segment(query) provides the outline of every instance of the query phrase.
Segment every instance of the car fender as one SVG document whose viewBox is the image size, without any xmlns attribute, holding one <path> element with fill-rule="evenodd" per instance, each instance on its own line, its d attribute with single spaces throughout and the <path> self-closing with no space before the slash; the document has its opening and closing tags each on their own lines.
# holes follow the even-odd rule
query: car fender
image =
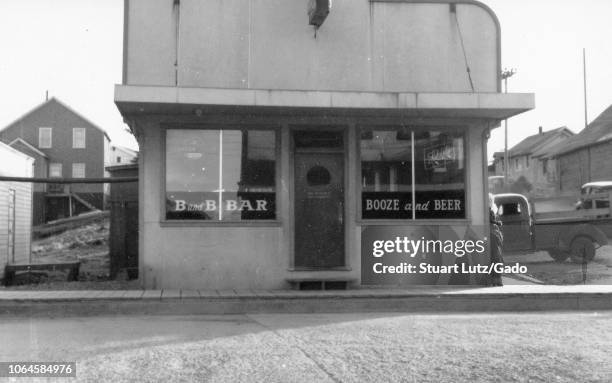
<svg viewBox="0 0 612 383">
<path fill-rule="evenodd" d="M 559 249 L 569 251 L 572 242 L 576 237 L 583 236 L 589 237 L 592 241 L 596 243 L 600 246 L 608 245 L 608 240 L 605 234 L 598 228 L 593 225 L 589 224 L 579 224 L 581 225 L 571 226 L 566 228 L 560 231 L 559 236 Z"/>
</svg>

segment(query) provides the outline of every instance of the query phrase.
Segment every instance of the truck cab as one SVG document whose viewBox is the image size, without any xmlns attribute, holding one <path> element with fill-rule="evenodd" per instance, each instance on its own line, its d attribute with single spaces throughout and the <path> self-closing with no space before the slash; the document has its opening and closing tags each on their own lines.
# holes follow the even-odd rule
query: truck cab
<svg viewBox="0 0 612 383">
<path fill-rule="evenodd" d="M 504 239 L 503 251 L 514 251 L 531 250 L 533 247 L 532 238 L 533 240 L 533 220 L 531 207 L 526 197 L 520 194 L 509 193 L 499 194 L 493 196 L 494 202 L 497 208 L 497 212 L 502 224 L 502 228 Z"/>
<path fill-rule="evenodd" d="M 593 209 L 610 208 L 610 202 L 608 198 L 602 197 L 603 194 L 612 192 L 612 181 L 602 181 L 598 182 L 592 182 L 585 184 L 581 187 L 581 195 L 576 204 L 576 209 Z"/>
</svg>

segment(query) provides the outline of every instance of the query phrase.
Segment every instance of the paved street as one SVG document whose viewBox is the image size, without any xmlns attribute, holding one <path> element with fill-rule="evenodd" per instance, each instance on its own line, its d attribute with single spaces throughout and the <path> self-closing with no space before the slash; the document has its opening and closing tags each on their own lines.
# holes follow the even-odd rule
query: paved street
<svg viewBox="0 0 612 383">
<path fill-rule="evenodd" d="M 428 315 L 378 314 L 281 314 L 218 316 L 159 316 L 43 318 L 2 318 L 0 323 L 0 361 L 77 361 L 78 381 L 130 381 L 136 378 L 147 381 L 278 382 L 356 382 L 365 381 L 388 382 L 476 382 L 480 381 L 519 382 L 608 382 L 612 380 L 609 351 L 612 344 L 612 312 L 598 313 L 478 314 Z"/>
</svg>

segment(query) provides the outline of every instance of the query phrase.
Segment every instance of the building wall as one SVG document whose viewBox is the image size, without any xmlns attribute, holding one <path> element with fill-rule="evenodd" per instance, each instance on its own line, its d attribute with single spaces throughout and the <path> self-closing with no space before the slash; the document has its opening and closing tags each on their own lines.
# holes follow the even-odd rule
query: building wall
<svg viewBox="0 0 612 383">
<path fill-rule="evenodd" d="M 332 120 L 314 117 L 307 123 L 297 117 L 294 121 L 274 121 L 282 126 L 279 131 L 281 136 L 280 168 L 281 188 L 277 190 L 279 205 L 277 213 L 279 223 L 253 224 L 246 222 L 229 225 L 220 225 L 209 222 L 163 222 L 165 211 L 163 177 L 164 168 L 164 131 L 156 118 L 138 123 L 144 135 L 139 137 L 141 152 L 139 167 L 140 233 L 139 265 L 141 281 L 146 288 L 241 289 L 275 289 L 287 287 L 286 278 L 313 277 L 310 272 L 290 271 L 293 265 L 294 208 L 292 194 L 293 173 L 289 126 L 301 122 L 310 125 L 328 123 L 346 125 L 348 132 L 346 150 L 345 235 L 347 271 L 326 271 L 324 275 L 361 280 L 361 233 L 365 228 L 376 226 L 372 223 L 359 223 L 356 206 L 362 201 L 353 191 L 357 189 L 358 160 L 356 131 L 359 124 L 355 119 Z M 446 225 L 458 228 L 483 228 L 488 226 L 486 167 L 486 141 L 483 136 L 486 125 L 474 125 L 466 130 L 466 189 L 467 219 L 458 221 L 446 220 L 394 221 L 386 225 L 400 227 L 406 235 L 418 234 L 424 225 Z M 442 276 L 440 283 L 448 282 Z M 459 125 L 463 121 L 452 121 Z"/>
<path fill-rule="evenodd" d="M 590 148 L 590 181 L 608 181 L 612 180 L 612 140 L 599 145 L 595 145 Z"/>
<path fill-rule="evenodd" d="M 559 183 L 557 169 L 557 160 L 553 158 L 534 158 L 534 172 L 535 176 L 533 184 L 534 190 L 532 196 L 542 198 L 555 196 L 559 194 Z"/>
<path fill-rule="evenodd" d="M 0 132 L 0 140 L 8 144 L 16 138 L 20 137 L 48 156 L 48 163 L 62 163 L 62 177 L 72 177 L 72 163 L 85 163 L 86 177 L 91 178 L 99 178 L 104 177 L 104 141 L 107 140 L 103 132 L 93 126 L 89 122 L 61 105 L 53 99 L 34 111 Z M 52 148 L 38 148 L 38 127 L 52 127 Z M 72 149 L 73 140 L 72 136 L 74 127 L 86 128 L 86 149 Z M 83 193 L 103 193 L 103 184 L 76 184 L 71 186 L 72 192 Z"/>
<path fill-rule="evenodd" d="M 19 141 L 18 141 L 10 145 L 10 146 L 27 155 L 34 159 L 34 171 L 33 176 L 35 177 L 46 178 L 48 175 L 48 163 L 47 158 L 36 152 L 26 145 Z M 34 184 L 34 191 L 45 191 L 45 184 L 39 183 L 41 184 Z"/>
<path fill-rule="evenodd" d="M 510 157 L 508 175 L 511 180 L 517 180 L 523 176 L 533 187 L 529 197 L 547 197 L 559 194 L 559 175 L 557 169 L 556 159 L 543 157 L 534 157 L 533 155 L 540 155 L 551 149 L 559 146 L 573 134 L 564 129 L 548 138 L 542 143 L 535 147 L 531 148 L 531 153 L 524 155 Z M 495 167 L 497 175 L 504 175 L 504 160 L 503 156 L 495 158 Z"/>
<path fill-rule="evenodd" d="M 503 157 L 494 157 L 494 163 L 495 171 L 495 175 L 504 175 L 504 161 Z"/>
<path fill-rule="evenodd" d="M 563 194 L 578 194 L 581 186 L 585 183 L 589 181 L 588 150 L 579 150 L 560 156 L 558 160 L 559 164 L 560 192 Z"/>
<path fill-rule="evenodd" d="M 559 166 L 561 191 L 568 194 L 578 194 L 581 186 L 585 183 L 599 181 L 607 181 L 612 180 L 612 166 L 609 165 L 612 161 L 612 141 L 608 141 L 596 145 L 592 145 L 567 154 L 561 155 L 558 160 Z"/>
<path fill-rule="evenodd" d="M 109 156 L 109 163 L 111 166 L 129 164 L 133 163 L 137 156 L 137 152 L 128 151 L 121 147 L 117 146 L 111 145 Z M 120 161 L 117 160 L 120 158 Z"/>
<path fill-rule="evenodd" d="M 279 277 L 289 268 L 288 257 L 282 255 L 281 245 L 283 234 L 283 227 L 215 227 L 190 224 L 162 227 L 160 223 L 162 216 L 162 188 L 160 188 L 163 168 L 162 132 L 158 124 L 152 123 L 145 126 L 146 136 L 140 143 L 144 157 L 139 169 L 139 175 L 144 184 L 139 190 L 141 205 L 141 233 L 145 233 L 145 239 L 139 241 L 141 245 L 139 262 L 144 285 L 148 288 L 208 288 L 215 289 L 280 287 Z"/>
<path fill-rule="evenodd" d="M 307 1 L 267 0 L 182 0 L 178 7 L 173 0 L 128 0 L 126 4 L 126 34 L 124 85 L 182 87 L 187 93 L 190 88 L 228 88 L 280 90 L 473 93 L 496 93 L 500 91 L 500 66 L 499 25 L 488 9 L 474 2 L 456 2 L 456 14 L 449 3 L 405 1 L 335 0 L 330 15 L 317 33 L 308 24 Z M 291 271 L 293 262 L 294 210 L 292 192 L 293 173 L 289 130 L 291 125 L 339 125 L 347 127 L 345 213 L 346 270 L 324 271 L 325 276 L 361 279 L 361 234 L 366 225 L 357 218 L 358 197 L 357 127 L 363 120 L 355 116 L 371 113 L 367 106 L 344 117 L 326 115 L 324 109 L 294 116 L 291 110 L 271 115 L 263 108 L 252 115 L 216 114 L 203 106 L 205 113 L 196 122 L 202 124 L 232 123 L 236 125 L 258 123 L 280 126 L 280 187 L 278 191 L 278 223 L 221 225 L 209 222 L 166 222 L 162 220 L 164 201 L 163 191 L 164 149 L 162 123 L 195 122 L 193 114 L 181 116 L 166 114 L 152 106 L 146 113 L 130 116 L 131 126 L 137 133 L 140 148 L 139 167 L 139 244 L 140 277 L 146 288 L 254 289 L 286 287 L 286 278 L 313 277 L 313 272 Z M 463 220 L 394 221 L 386 225 L 401 226 L 408 236 L 417 233 L 425 226 L 488 227 L 485 131 L 489 126 L 484 120 L 440 119 L 432 111 L 429 118 L 410 120 L 378 114 L 368 121 L 381 125 L 386 118 L 391 126 L 429 123 L 466 127 L 466 192 L 467 218 Z M 214 99 L 197 102 L 213 105 L 225 95 L 217 90 Z M 474 89 L 470 86 L 464 57 L 464 52 L 470 68 Z M 299 100 L 287 100 L 288 105 L 298 106 Z M 466 51 L 461 50 L 460 29 Z"/>
<path fill-rule="evenodd" d="M 4 270 L 3 266 L 7 263 L 21 263 L 29 261 L 31 246 L 32 198 L 32 184 L 20 182 L 0 182 L 0 278 L 3 277 Z M 33 170 L 33 159 L 29 157 L 17 152 L 5 145 L 0 145 L 0 175 L 4 176 L 31 177 Z M 9 226 L 9 189 L 15 190 L 15 215 L 14 256 L 8 252 L 9 239 L 8 234 Z"/>
<path fill-rule="evenodd" d="M 45 194 L 47 188 L 45 183 L 33 183 L 33 197 L 32 206 L 33 213 L 32 224 L 35 226 L 45 223 L 46 211 L 46 206 L 44 194 Z M 33 177 L 46 178 L 48 175 L 48 161 L 46 157 L 40 155 L 40 154 L 18 141 L 11 145 L 11 146 L 34 159 Z"/>
<path fill-rule="evenodd" d="M 127 30 L 127 54 L 124 85 L 160 85 L 190 87 L 272 89 L 432 92 L 471 92 L 455 15 L 448 4 L 431 2 L 385 2 L 362 0 L 334 0 L 331 12 L 315 37 L 314 28 L 308 25 L 307 1 L 267 0 L 182 0 L 178 9 L 172 0 L 129 0 L 126 14 Z M 456 11 L 476 92 L 499 92 L 499 34 L 497 20 L 482 5 L 458 3 Z"/>
</svg>

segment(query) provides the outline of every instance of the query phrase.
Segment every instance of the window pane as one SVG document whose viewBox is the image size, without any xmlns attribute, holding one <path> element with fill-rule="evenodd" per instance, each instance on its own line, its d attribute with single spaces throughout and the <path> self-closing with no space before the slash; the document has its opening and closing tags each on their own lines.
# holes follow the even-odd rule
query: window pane
<svg viewBox="0 0 612 383">
<path fill-rule="evenodd" d="M 415 171 L 416 219 L 442 219 L 465 218 L 465 160 L 463 136 L 460 132 L 436 130 L 415 132 Z"/>
<path fill-rule="evenodd" d="M 275 219 L 275 156 L 276 150 L 275 135 L 274 131 L 218 130 L 168 130 L 166 144 L 166 219 L 194 219 L 232 221 L 259 219 Z"/>
<path fill-rule="evenodd" d="M 223 173 L 223 184 L 224 194 L 223 198 L 224 212 L 223 220 L 236 221 L 258 219 L 275 219 L 275 133 L 271 131 L 259 131 L 253 130 L 249 131 L 223 130 Z"/>
<path fill-rule="evenodd" d="M 73 128 L 73 148 L 85 148 L 85 142 L 86 132 L 85 128 Z"/>
<path fill-rule="evenodd" d="M 51 148 L 52 146 L 52 128 L 46 127 L 42 127 L 40 128 L 39 129 L 39 148 Z"/>
<path fill-rule="evenodd" d="M 49 176 L 52 177 L 62 177 L 62 164 L 60 163 L 51 163 L 49 166 Z"/>
<path fill-rule="evenodd" d="M 362 215 L 363 219 L 412 219 L 411 207 L 412 197 L 411 181 L 412 177 L 411 132 L 403 130 L 369 130 L 362 131 L 360 143 L 361 153 Z"/>
<path fill-rule="evenodd" d="M 74 163 L 72 166 L 72 177 L 75 178 L 85 178 L 85 164 L 83 163 Z"/>
</svg>

